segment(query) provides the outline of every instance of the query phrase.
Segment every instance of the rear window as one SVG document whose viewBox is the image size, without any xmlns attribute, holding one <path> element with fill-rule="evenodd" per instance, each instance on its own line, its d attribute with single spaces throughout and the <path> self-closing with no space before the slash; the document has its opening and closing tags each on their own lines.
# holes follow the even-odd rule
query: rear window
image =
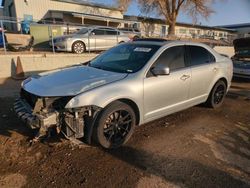
<svg viewBox="0 0 250 188">
<path fill-rule="evenodd" d="M 121 33 L 119 31 L 113 30 L 106 30 L 106 35 L 119 35 Z"/>
<path fill-rule="evenodd" d="M 189 50 L 190 60 L 190 65 L 193 66 L 199 65 L 206 64 L 213 62 L 215 62 L 215 57 L 206 49 L 202 47 L 198 46 L 188 46 Z"/>
</svg>

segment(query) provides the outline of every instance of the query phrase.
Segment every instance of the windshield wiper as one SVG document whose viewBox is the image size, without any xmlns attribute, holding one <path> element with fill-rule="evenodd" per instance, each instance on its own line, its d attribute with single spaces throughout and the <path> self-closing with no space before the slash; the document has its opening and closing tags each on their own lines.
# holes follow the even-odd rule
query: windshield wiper
<svg viewBox="0 0 250 188">
<path fill-rule="evenodd" d="M 90 64 L 92 63 L 89 63 L 89 66 L 94 68 L 103 70 L 112 72 L 121 73 L 131 73 L 131 71 L 125 70 L 118 70 L 113 68 L 102 66 L 98 65 L 100 66 L 96 65 L 94 65 L 94 66 Z"/>
<path fill-rule="evenodd" d="M 102 66 L 98 66 L 94 65 L 96 66 L 91 65 L 91 64 L 90 62 L 89 66 L 97 69 L 105 70 L 106 69 Z"/>
</svg>

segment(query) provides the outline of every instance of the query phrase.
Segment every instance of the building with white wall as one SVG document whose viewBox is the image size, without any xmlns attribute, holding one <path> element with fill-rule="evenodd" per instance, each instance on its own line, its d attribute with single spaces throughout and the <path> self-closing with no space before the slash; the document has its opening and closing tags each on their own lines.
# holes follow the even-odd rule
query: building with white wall
<svg viewBox="0 0 250 188">
<path fill-rule="evenodd" d="M 218 26 L 220 27 L 230 29 L 236 30 L 237 34 L 238 39 L 239 38 L 250 37 L 250 23 L 245 23 L 241 24 L 236 24 L 228 25 Z"/>
<path fill-rule="evenodd" d="M 4 8 L 3 12 L 5 19 L 9 19 L 13 20 L 13 18 L 19 21 L 27 20 L 32 21 L 38 22 L 47 21 L 47 22 L 51 21 L 52 23 L 57 22 L 67 23 L 84 24 L 109 25 L 117 27 L 123 20 L 123 15 L 121 11 L 117 8 L 94 3 L 90 3 L 86 1 L 76 0 L 3 0 L 2 5 Z"/>
<path fill-rule="evenodd" d="M 204 38 L 220 40 L 227 40 L 235 34 L 235 30 L 231 29 L 217 27 L 213 27 L 201 25 L 182 23 L 178 22 L 176 23 L 175 32 L 176 36 L 180 38 Z M 154 37 L 163 37 L 167 36 L 168 32 L 168 25 L 167 25 L 165 20 L 161 19 L 152 18 L 144 17 L 140 17 L 134 16 L 124 15 L 124 19 L 139 22 L 140 24 L 138 26 L 141 30 L 145 36 Z"/>
</svg>

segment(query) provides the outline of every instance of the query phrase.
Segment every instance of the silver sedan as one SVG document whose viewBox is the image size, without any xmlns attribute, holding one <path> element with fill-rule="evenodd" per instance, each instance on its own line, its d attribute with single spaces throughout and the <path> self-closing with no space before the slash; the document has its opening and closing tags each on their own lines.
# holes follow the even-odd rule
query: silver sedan
<svg viewBox="0 0 250 188">
<path fill-rule="evenodd" d="M 66 35 L 54 38 L 53 42 L 55 47 L 57 51 L 64 51 L 76 53 L 80 54 L 86 51 L 91 51 L 106 50 L 118 44 L 123 42 L 127 42 L 131 39 L 122 32 L 110 27 L 104 27 L 96 26 L 94 27 L 85 27 L 80 30 L 76 33 L 71 35 Z"/>
<path fill-rule="evenodd" d="M 138 41 L 121 44 L 103 53 L 85 65 L 77 66 L 47 73 L 28 79 L 22 83 L 21 98 L 17 100 L 14 106 L 15 110 L 19 117 L 29 124 L 32 128 L 39 129 L 39 133 L 38 138 L 49 132 L 50 128 L 56 128 L 68 138 L 73 139 L 83 139 L 89 144 L 92 140 L 106 148 L 115 148 L 120 146 L 126 142 L 132 134 L 136 126 L 143 124 L 198 104 L 204 103 L 213 108 L 217 108 L 221 106 L 224 98 L 231 84 L 232 74 L 232 62 L 229 58 L 222 56 L 206 45 L 196 43 L 176 41 L 148 41 Z"/>
</svg>

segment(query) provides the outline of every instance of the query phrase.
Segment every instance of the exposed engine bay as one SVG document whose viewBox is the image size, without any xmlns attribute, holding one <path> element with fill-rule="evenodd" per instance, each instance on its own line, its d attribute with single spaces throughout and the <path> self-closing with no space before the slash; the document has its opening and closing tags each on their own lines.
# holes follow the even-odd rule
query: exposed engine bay
<svg viewBox="0 0 250 188">
<path fill-rule="evenodd" d="M 36 129 L 38 130 L 37 134 L 33 140 L 35 141 L 43 139 L 49 137 L 52 130 L 56 130 L 57 133 L 62 133 L 66 138 L 71 139 L 76 139 L 90 143 L 91 141 L 91 136 L 87 134 L 92 132 L 92 123 L 100 109 L 99 107 L 91 106 L 83 108 L 75 109 L 64 109 L 65 105 L 71 100 L 73 96 L 61 97 L 40 97 L 30 93 L 22 89 L 20 93 L 20 98 L 15 101 L 14 107 L 18 117 L 28 124 L 32 129 Z"/>
</svg>

